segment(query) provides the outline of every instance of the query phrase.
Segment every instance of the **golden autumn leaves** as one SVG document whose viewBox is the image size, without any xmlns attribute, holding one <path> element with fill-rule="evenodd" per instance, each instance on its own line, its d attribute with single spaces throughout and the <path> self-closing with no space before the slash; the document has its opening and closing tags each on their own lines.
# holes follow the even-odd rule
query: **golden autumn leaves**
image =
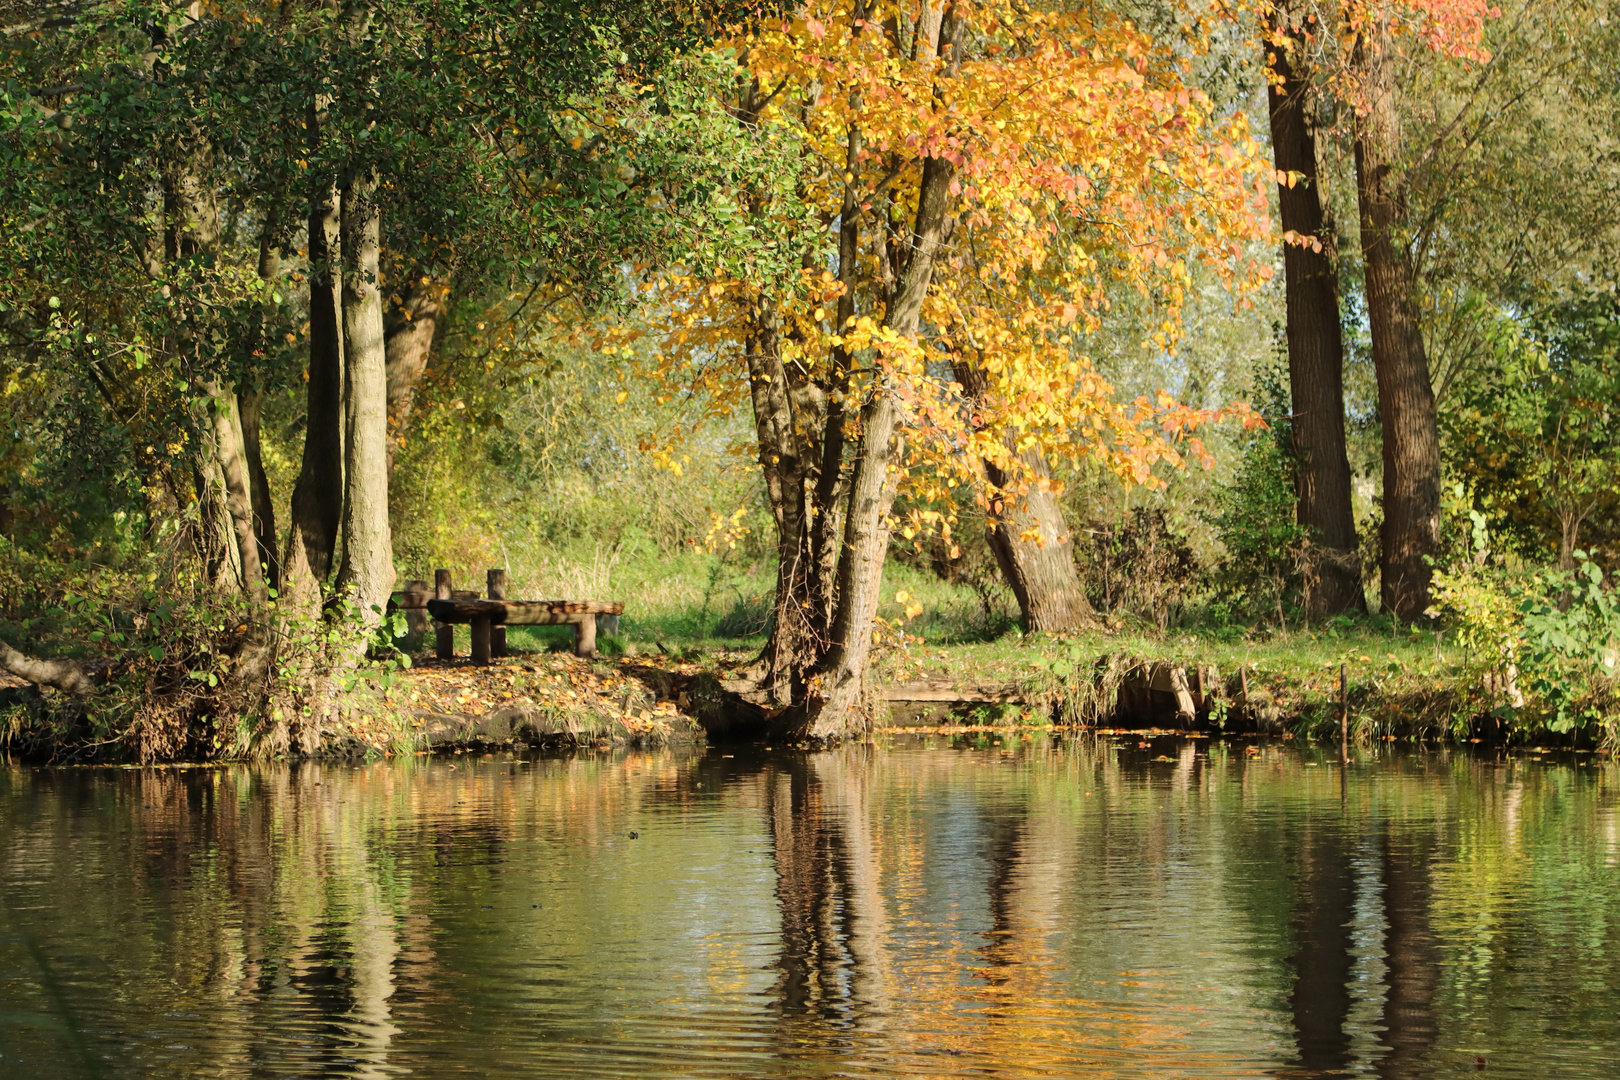
<svg viewBox="0 0 1620 1080">
<path fill-rule="evenodd" d="M 1098 329 L 1121 288 L 1145 294 L 1156 314 L 1142 335 L 1161 349 L 1172 349 L 1196 264 L 1240 294 L 1270 277 L 1270 266 L 1254 258 L 1256 242 L 1271 240 L 1266 198 L 1273 174 L 1242 116 L 1218 116 L 1206 94 L 1187 83 L 1178 57 L 1121 18 L 1083 10 L 1036 11 L 1004 2 L 956 3 L 950 13 L 965 23 L 959 51 L 937 48 L 942 8 L 924 5 L 821 0 L 799 6 L 791 19 L 759 25 L 723 43 L 738 59 L 739 98 L 722 103 L 754 137 L 798 146 L 795 192 L 827 226 L 789 281 L 668 270 L 648 285 L 668 328 L 632 346 L 647 330 L 608 332 L 605 348 L 635 347 L 653 378 L 689 385 L 728 405 L 749 400 L 744 350 L 766 307 L 780 320 L 783 360 L 852 399 L 888 392 L 904 405 L 910 490 L 925 499 L 977 480 L 986 460 L 1017 477 L 1020 452 L 1033 447 L 1052 458 L 1095 460 L 1140 483 L 1153 483 L 1155 466 L 1204 454 L 1193 432 L 1224 412 L 1186 408 L 1164 394 L 1123 403 L 1085 354 L 1086 335 Z M 916 338 L 885 325 L 929 158 L 950 163 L 951 228 L 943 257 L 935 262 Z M 754 210 L 749 225 L 762 240 L 789 229 L 770 199 L 737 199 Z M 836 266 L 835 236 L 848 212 L 859 232 L 853 266 Z M 965 363 L 983 378 L 977 391 L 965 390 L 959 375 Z"/>
</svg>

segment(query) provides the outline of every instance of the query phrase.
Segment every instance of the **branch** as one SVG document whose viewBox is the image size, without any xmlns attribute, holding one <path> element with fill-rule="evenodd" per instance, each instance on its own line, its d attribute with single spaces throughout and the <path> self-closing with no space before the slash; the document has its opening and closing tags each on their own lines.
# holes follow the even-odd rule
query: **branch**
<svg viewBox="0 0 1620 1080">
<path fill-rule="evenodd" d="M 57 661 L 36 659 L 19 652 L 0 640 L 0 668 L 36 685 L 53 687 L 76 697 L 86 696 L 94 692 L 94 684 L 77 662 L 61 660 Z"/>
</svg>

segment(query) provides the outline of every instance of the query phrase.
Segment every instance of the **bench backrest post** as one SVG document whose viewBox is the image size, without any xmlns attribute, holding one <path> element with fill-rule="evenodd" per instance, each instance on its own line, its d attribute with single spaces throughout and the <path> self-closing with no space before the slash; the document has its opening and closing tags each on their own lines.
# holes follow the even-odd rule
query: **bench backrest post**
<svg viewBox="0 0 1620 1080">
<path fill-rule="evenodd" d="M 442 660 L 454 659 L 454 629 L 452 625 L 444 623 L 436 623 L 436 656 Z M 435 598 L 442 600 L 451 600 L 453 591 L 451 573 L 448 569 L 436 569 L 435 574 Z"/>
<path fill-rule="evenodd" d="M 487 595 L 490 600 L 506 600 L 506 570 L 502 568 L 489 568 L 487 572 Z M 498 625 L 491 627 L 490 638 L 491 651 L 494 657 L 503 657 L 508 655 L 505 626 Z"/>
</svg>

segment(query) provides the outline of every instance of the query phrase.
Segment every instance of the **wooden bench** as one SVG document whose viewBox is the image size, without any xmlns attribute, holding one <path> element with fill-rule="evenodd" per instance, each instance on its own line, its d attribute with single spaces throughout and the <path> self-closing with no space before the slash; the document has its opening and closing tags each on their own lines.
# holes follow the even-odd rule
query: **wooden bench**
<svg viewBox="0 0 1620 1080">
<path fill-rule="evenodd" d="M 472 657 L 475 663 L 489 664 L 494 656 L 506 656 L 505 626 L 519 625 L 572 625 L 575 630 L 575 653 L 581 656 L 594 656 L 598 615 L 616 619 L 623 611 L 623 602 L 589 601 L 514 601 L 505 599 L 505 570 L 488 570 L 489 599 L 480 599 L 476 593 L 452 589 L 449 570 L 437 570 L 433 598 L 426 597 L 425 582 L 409 582 L 397 605 L 409 614 L 424 609 L 437 623 L 436 654 L 441 660 L 454 658 L 453 624 L 464 623 L 472 627 Z"/>
</svg>

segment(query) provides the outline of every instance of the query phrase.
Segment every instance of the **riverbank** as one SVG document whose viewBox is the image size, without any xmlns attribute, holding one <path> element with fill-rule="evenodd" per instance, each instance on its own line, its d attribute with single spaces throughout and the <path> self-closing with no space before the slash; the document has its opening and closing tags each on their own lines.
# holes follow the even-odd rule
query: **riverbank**
<svg viewBox="0 0 1620 1080">
<path fill-rule="evenodd" d="M 1338 740 L 1343 731 L 1355 744 L 1398 740 L 1613 746 L 1613 726 L 1562 734 L 1520 720 L 1475 676 L 1466 658 L 1430 631 L 1376 632 L 1363 628 L 1231 642 L 1191 633 L 1163 637 L 1099 631 L 1066 636 L 1006 634 L 992 641 L 941 644 L 897 633 L 875 650 L 869 688 L 875 730 L 1094 728 L 1277 734 Z M 486 667 L 418 654 L 409 668 L 354 688 L 327 730 L 324 751 L 334 756 L 363 757 L 495 746 L 579 747 L 654 747 L 713 739 L 775 739 L 766 715 L 724 694 L 758 650 L 754 642 L 688 640 L 675 648 L 620 639 L 606 642 L 603 655 L 583 660 L 541 636 L 514 636 L 515 654 Z M 0 746 L 31 758 L 84 760 L 129 756 L 107 724 L 63 725 L 58 703 L 13 679 L 0 686 Z"/>
</svg>

